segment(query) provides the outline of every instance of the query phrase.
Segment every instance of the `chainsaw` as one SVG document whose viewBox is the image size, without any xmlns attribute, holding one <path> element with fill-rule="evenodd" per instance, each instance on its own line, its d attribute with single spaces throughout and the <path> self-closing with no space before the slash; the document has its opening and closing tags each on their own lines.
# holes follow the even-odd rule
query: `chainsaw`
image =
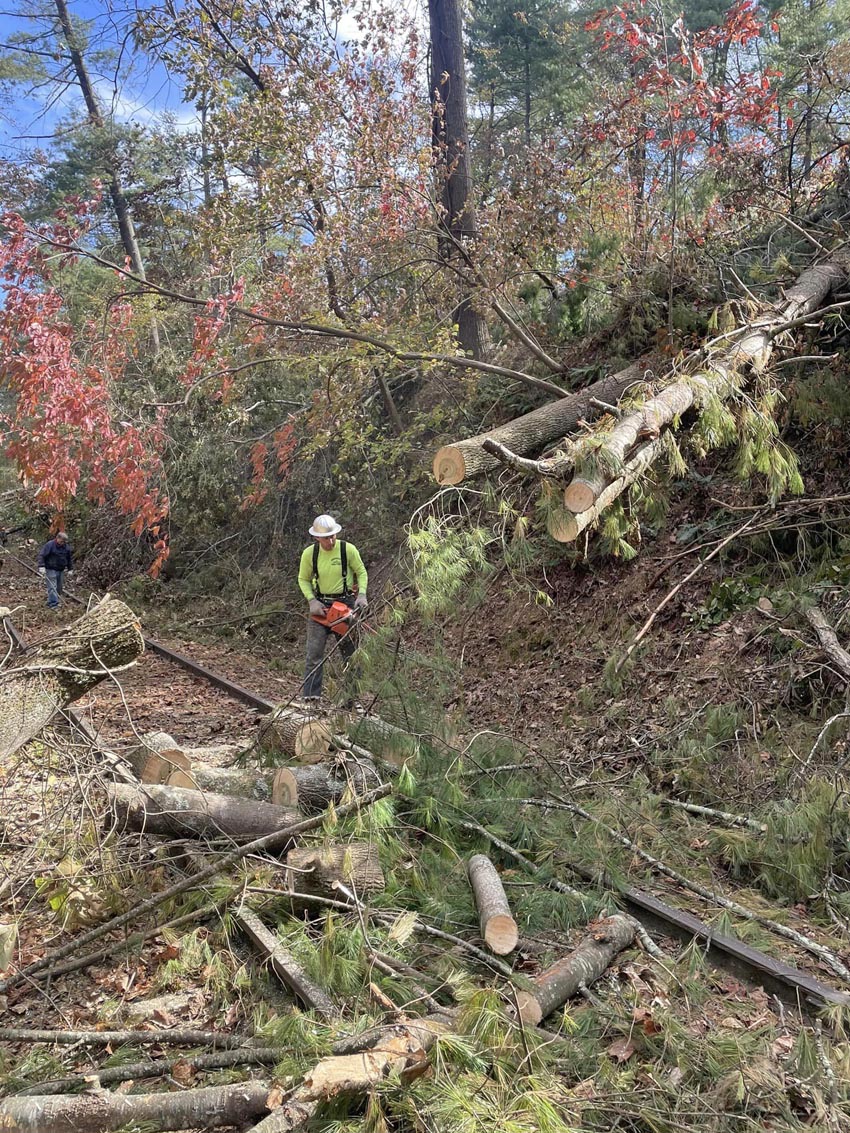
<svg viewBox="0 0 850 1133">
<path fill-rule="evenodd" d="M 339 601 L 333 601 L 322 616 L 311 615 L 312 619 L 319 624 L 324 626 L 340 636 L 347 634 L 357 616 L 356 611 L 350 608 L 346 603 Z"/>
</svg>

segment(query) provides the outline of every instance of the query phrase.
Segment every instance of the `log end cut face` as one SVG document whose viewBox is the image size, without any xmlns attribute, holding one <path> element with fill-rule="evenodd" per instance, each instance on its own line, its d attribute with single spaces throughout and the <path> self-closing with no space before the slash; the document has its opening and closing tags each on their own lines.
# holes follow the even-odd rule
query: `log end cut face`
<svg viewBox="0 0 850 1133">
<path fill-rule="evenodd" d="M 517 947 L 519 936 L 517 925 L 512 916 L 503 914 L 493 916 L 488 920 L 484 934 L 486 944 L 492 952 L 498 955 L 506 955 L 510 953 Z"/>
<path fill-rule="evenodd" d="M 455 485 L 462 482 L 466 475 L 466 464 L 463 452 L 454 446 L 446 446 L 438 449 L 433 462 L 433 474 L 438 483 L 448 485 Z"/>
</svg>

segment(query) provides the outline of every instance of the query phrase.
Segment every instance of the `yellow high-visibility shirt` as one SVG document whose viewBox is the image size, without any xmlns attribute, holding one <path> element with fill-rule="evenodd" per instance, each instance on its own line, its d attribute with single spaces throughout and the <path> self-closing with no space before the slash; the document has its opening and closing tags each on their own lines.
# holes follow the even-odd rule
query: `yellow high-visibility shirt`
<svg viewBox="0 0 850 1133">
<path fill-rule="evenodd" d="M 353 590 L 355 586 L 360 594 L 366 594 L 368 583 L 368 575 L 359 552 L 353 544 L 346 541 L 347 577 L 343 583 L 340 542 L 338 539 L 331 551 L 326 551 L 319 546 L 318 563 L 318 576 L 319 590 L 324 597 L 340 596 L 346 589 Z M 313 584 L 313 565 L 314 545 L 310 545 L 303 551 L 300 561 L 298 581 L 302 593 L 308 601 L 316 597 Z"/>
</svg>

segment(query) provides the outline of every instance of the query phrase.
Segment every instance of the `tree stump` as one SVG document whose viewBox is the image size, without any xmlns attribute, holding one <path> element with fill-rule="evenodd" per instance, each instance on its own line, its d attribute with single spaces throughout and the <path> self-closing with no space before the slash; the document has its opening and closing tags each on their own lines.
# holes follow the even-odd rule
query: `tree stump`
<svg viewBox="0 0 850 1133">
<path fill-rule="evenodd" d="M 118 828 L 162 835 L 192 836 L 202 838 L 228 837 L 243 840 L 250 840 L 270 834 L 296 822 L 302 817 L 296 811 L 267 803 L 162 785 L 147 784 L 137 787 L 125 784 L 109 784 L 107 792 L 114 820 Z"/>
<path fill-rule="evenodd" d="M 338 802 L 349 788 L 355 796 L 381 784 L 380 776 L 374 764 L 367 760 L 351 756 L 338 755 L 333 761 L 305 766 L 296 766 L 279 769 L 274 777 L 271 799 L 276 805 L 296 807 L 306 814 L 315 813 L 326 809 L 330 804 Z"/>
<path fill-rule="evenodd" d="M 289 711 L 279 710 L 262 722 L 258 736 L 258 743 L 265 752 L 274 755 L 282 755 L 302 763 L 311 764 L 320 762 L 328 756 L 331 750 L 331 730 L 327 723 L 317 718 Z"/>
<path fill-rule="evenodd" d="M 143 783 L 164 784 L 175 771 L 188 769 L 190 762 L 184 751 L 171 736 L 163 732 L 145 733 L 141 738 L 141 743 L 124 756 L 133 769 L 138 779 Z"/>
<path fill-rule="evenodd" d="M 108 596 L 57 636 L 0 676 L 0 758 L 6 758 L 36 736 L 57 712 L 82 696 L 111 672 L 135 661 L 145 649 L 137 617 L 127 605 Z"/>
<path fill-rule="evenodd" d="M 468 861 L 467 871 L 479 915 L 480 933 L 488 946 L 496 955 L 505 955 L 514 950 L 518 941 L 518 928 L 510 909 L 501 880 L 493 864 L 486 855 L 477 854 Z"/>
<path fill-rule="evenodd" d="M 564 1003 L 582 987 L 587 987 L 602 975 L 616 955 L 632 943 L 636 932 L 634 921 L 626 916 L 618 914 L 600 921 L 576 949 L 538 976 L 533 982 L 533 990 L 517 992 L 517 1003 L 520 1019 L 524 1023 L 536 1026 L 544 1018 Z"/>
<path fill-rule="evenodd" d="M 337 887 L 340 882 L 359 897 L 384 889 L 385 881 L 376 847 L 370 843 L 351 843 L 324 847 L 304 847 L 288 851 L 286 860 L 285 883 L 289 891 L 337 899 L 344 898 Z"/>
</svg>

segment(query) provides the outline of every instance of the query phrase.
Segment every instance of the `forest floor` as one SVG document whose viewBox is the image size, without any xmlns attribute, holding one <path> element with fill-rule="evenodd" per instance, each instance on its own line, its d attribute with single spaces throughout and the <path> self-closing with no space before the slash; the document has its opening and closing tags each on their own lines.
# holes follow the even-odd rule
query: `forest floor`
<svg viewBox="0 0 850 1133">
<path fill-rule="evenodd" d="M 478 942 L 462 861 L 475 841 L 457 825 L 471 819 L 535 859 L 544 871 L 587 892 L 582 903 L 554 896 L 505 857 L 503 874 L 522 929 L 514 970 L 532 976 L 575 944 L 591 916 L 612 908 L 611 892 L 635 884 L 837 988 L 848 988 L 829 961 L 850 962 L 847 820 L 842 721 L 822 733 L 825 721 L 843 710 L 847 681 L 828 665 L 801 611 L 801 596 L 816 599 L 841 634 L 849 553 L 819 517 L 785 526 L 779 509 L 770 532 L 732 542 L 667 604 L 638 653 L 617 676 L 610 663 L 674 585 L 750 514 L 742 496 L 694 481 L 675 500 L 662 537 L 649 537 L 633 562 L 571 563 L 559 555 L 530 584 L 496 572 L 483 603 L 407 633 L 397 676 L 380 688 L 375 710 L 400 723 L 414 695 L 420 748 L 397 804 L 398 829 L 370 826 L 392 878 L 387 907 Z M 637 1130 L 845 1128 L 850 1052 L 841 1011 L 831 1013 L 826 1036 L 753 984 L 716 967 L 661 933 L 662 961 L 627 951 L 593 992 L 552 1018 L 572 1046 L 520 1071 L 579 1128 L 607 1128 L 624 1118 Z M 339 1032 L 304 1020 L 228 925 L 222 913 L 114 954 L 84 971 L 10 992 L 7 1010 L 30 1026 L 81 1028 L 139 1019 L 143 1027 L 200 1026 L 283 1041 L 297 1021 L 304 1050 L 281 1059 L 277 1075 L 297 1073 Z M 168 869 L 139 837 L 118 838 L 91 869 L 91 800 L 87 756 L 77 753 L 71 778 L 52 755 L 46 769 L 32 751 L 3 771 L 9 875 L 30 877 L 8 908 L 23 926 L 20 962 L 31 960 L 125 904 L 128 894 L 166 886 Z M 229 595 L 184 598 L 177 592 L 143 609 L 145 631 L 273 701 L 288 701 L 299 693 L 302 623 L 296 612 L 241 616 Z M 144 731 L 164 730 L 191 746 L 252 737 L 258 714 L 149 653 L 132 673 L 97 687 L 80 708 L 103 743 L 120 749 Z M 360 954 L 359 929 L 341 921 L 298 922 L 273 900 L 263 907 L 314 974 L 349 1004 L 348 1027 L 375 1021 L 376 1008 L 356 996 L 378 973 Z M 469 1033 L 483 1035 L 494 1005 L 474 998 L 494 978 L 461 951 L 399 933 L 380 942 L 474 1014 Z M 433 1097 L 434 1084 L 414 1090 L 414 1108 L 441 1129 L 504 1127 L 510 1106 L 487 1095 L 485 1070 L 455 1049 L 435 1080 L 457 1079 L 480 1098 L 480 1106 Z M 8 1090 L 105 1064 L 103 1051 L 38 1050 L 16 1043 L 4 1063 Z M 55 615 L 44 610 L 39 582 L 6 559 L 2 575 L 4 603 L 27 607 L 21 632 L 36 642 L 77 615 L 69 605 Z M 679 802 L 743 816 L 761 831 L 681 810 Z M 390 1126 L 406 1114 L 398 1087 L 380 1100 Z M 788 573 L 785 541 L 809 540 L 802 567 Z M 377 982 L 397 1003 L 418 997 L 401 979 Z M 234 1072 L 194 1076 L 189 1054 L 183 1084 L 227 1080 Z M 529 1110 L 516 1117 L 518 1129 L 540 1130 L 546 1122 Z M 702 897 L 656 867 L 658 862 L 709 893 Z M 804 936 L 812 949 L 776 934 L 772 922 Z M 138 1050 L 120 1047 L 105 1062 L 135 1060 Z M 755 915 L 747 919 L 720 902 L 737 902 Z M 553 605 L 535 604 L 532 589 L 545 590 Z M 265 883 L 275 885 L 275 867 L 265 863 Z M 572 867 L 598 877 L 588 887 Z"/>
</svg>

